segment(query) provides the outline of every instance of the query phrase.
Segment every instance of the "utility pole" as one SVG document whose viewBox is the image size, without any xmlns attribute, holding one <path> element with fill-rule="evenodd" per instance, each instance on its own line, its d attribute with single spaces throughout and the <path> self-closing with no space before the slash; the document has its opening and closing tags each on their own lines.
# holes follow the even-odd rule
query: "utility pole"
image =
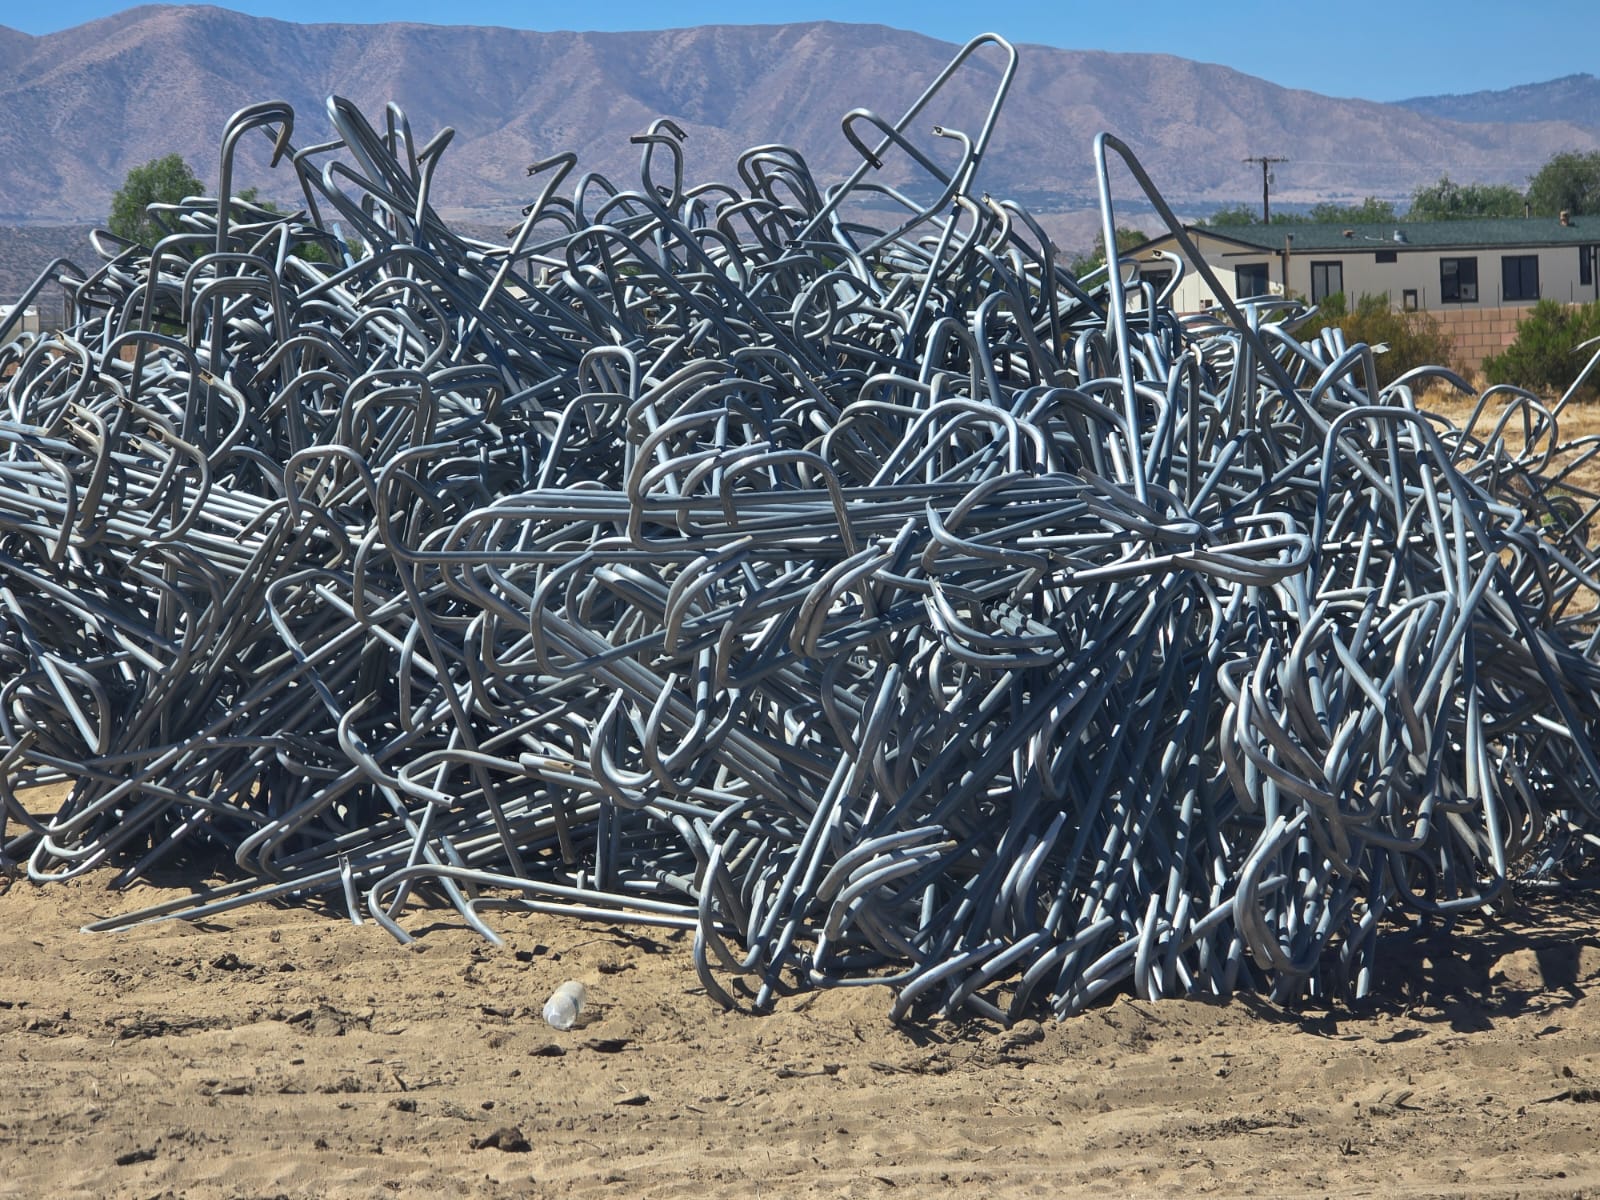
<svg viewBox="0 0 1600 1200">
<path fill-rule="evenodd" d="M 1263 224 L 1270 224 L 1269 185 L 1270 178 L 1269 171 L 1271 165 L 1289 161 L 1286 157 L 1269 156 L 1268 155 L 1246 157 L 1243 161 L 1248 164 L 1260 163 L 1262 173 L 1262 192 Z"/>
</svg>

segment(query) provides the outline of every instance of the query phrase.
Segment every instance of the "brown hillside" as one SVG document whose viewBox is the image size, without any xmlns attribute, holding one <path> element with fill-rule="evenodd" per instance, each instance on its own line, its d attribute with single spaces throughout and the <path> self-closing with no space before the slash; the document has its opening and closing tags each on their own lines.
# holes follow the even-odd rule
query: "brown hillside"
<svg viewBox="0 0 1600 1200">
<path fill-rule="evenodd" d="M 410 25 L 296 25 L 209 8 L 148 6 L 41 38 L 0 29 L 0 105 L 9 117 L 0 128 L 0 222 L 99 221 L 128 168 L 176 149 L 214 186 L 218 135 L 230 112 L 261 99 L 286 98 L 300 113 L 299 145 L 319 140 L 328 128 L 322 103 L 334 91 L 377 113 L 390 99 L 403 106 L 422 138 L 448 123 L 458 131 L 439 181 L 438 201 L 446 215 L 509 216 L 527 199 L 525 163 L 558 150 L 575 149 L 585 166 L 618 173 L 632 170 L 638 153 L 626 140 L 659 115 L 672 116 L 686 129 L 691 177 L 726 177 L 735 153 L 758 142 L 785 141 L 800 148 L 823 176 L 845 172 L 858 160 L 838 131 L 841 114 L 859 105 L 893 116 L 951 56 L 952 45 L 885 27 L 818 23 L 603 34 Z M 1292 162 L 1278 169 L 1277 195 L 1285 202 L 1371 194 L 1398 196 L 1447 169 L 1456 178 L 1520 181 L 1557 149 L 1600 147 L 1596 131 L 1561 122 L 1466 126 L 1385 105 L 1285 89 L 1222 67 L 1165 56 L 1112 54 L 1028 46 L 984 176 L 988 188 L 1045 211 L 1083 208 L 1094 193 L 1090 146 L 1095 133 L 1109 129 L 1134 144 L 1168 197 L 1196 208 L 1253 194 L 1246 154 L 1285 154 Z M 964 78 L 937 119 L 975 133 L 996 73 L 988 63 Z M 275 194 L 260 152 L 266 141 L 253 138 L 244 180 Z M 999 30 L 1022 39 L 1027 29 Z"/>
</svg>

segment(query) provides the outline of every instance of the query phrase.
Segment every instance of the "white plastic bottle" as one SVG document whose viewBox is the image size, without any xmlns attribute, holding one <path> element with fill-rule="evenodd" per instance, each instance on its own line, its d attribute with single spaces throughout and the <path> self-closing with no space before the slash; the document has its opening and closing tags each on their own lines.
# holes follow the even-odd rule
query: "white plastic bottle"
<svg viewBox="0 0 1600 1200">
<path fill-rule="evenodd" d="M 586 989 L 583 983 L 575 980 L 568 980 L 560 985 L 548 999 L 543 1010 L 543 1019 L 552 1027 L 559 1030 L 567 1030 L 572 1028 L 585 1003 Z"/>
</svg>

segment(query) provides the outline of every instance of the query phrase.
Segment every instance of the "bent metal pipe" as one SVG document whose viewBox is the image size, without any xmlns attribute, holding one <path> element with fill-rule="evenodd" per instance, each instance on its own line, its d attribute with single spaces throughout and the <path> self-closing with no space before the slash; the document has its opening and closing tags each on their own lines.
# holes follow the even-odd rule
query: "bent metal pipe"
<svg viewBox="0 0 1600 1200">
<path fill-rule="evenodd" d="M 610 181 L 559 155 L 529 167 L 531 203 L 503 245 L 460 236 L 428 203 L 450 131 L 419 147 L 398 109 L 374 126 L 348 101 L 329 100 L 332 140 L 296 148 L 296 114 L 277 102 L 243 110 L 222 136 L 224 176 L 250 130 L 263 132 L 306 203 L 288 217 L 234 198 L 160 207 L 157 246 L 100 238 L 101 267 L 51 266 L 72 299 L 67 327 L 0 347 L 0 854 L 40 882 L 115 863 L 124 884 L 159 869 L 193 880 L 193 892 L 93 928 L 321 894 L 395 933 L 421 894 L 495 938 L 485 910 L 505 906 L 693 930 L 696 971 L 713 998 L 761 1007 L 788 986 L 892 985 L 895 1013 L 1071 1014 L 1116 988 L 1149 997 L 1261 989 L 1279 998 L 1371 988 L 1385 921 L 1481 908 L 1515 883 L 1559 880 L 1590 856 L 1600 783 L 1594 496 L 1579 480 L 1598 443 L 1560 439 L 1561 404 L 1493 388 L 1465 429 L 1417 407 L 1427 371 L 1377 389 L 1371 348 L 1294 335 L 1303 307 L 1265 300 L 1186 317 L 1123 262 L 1076 280 L 1023 208 L 973 190 L 1016 60 L 989 34 L 972 42 L 897 121 L 857 108 L 843 122 L 862 165 L 830 186 L 785 145 L 748 150 L 733 182 L 689 182 L 680 127 L 664 119 L 642 135 L 639 180 Z M 1117 153 L 1176 233 L 1176 220 L 1126 144 L 1096 142 L 1105 229 L 1115 229 L 1106 153 Z M 998 83 L 985 113 L 961 114 L 950 97 L 980 63 Z M 74 785 L 55 814 L 32 813 L 20 793 L 58 779 Z"/>
</svg>

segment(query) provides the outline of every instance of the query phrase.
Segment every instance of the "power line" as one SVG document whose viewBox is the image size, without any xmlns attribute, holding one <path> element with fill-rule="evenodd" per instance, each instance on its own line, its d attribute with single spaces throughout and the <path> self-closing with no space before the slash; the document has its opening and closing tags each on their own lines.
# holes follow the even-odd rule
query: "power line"
<svg viewBox="0 0 1600 1200">
<path fill-rule="evenodd" d="M 1287 162 L 1287 157 L 1262 155 L 1246 157 L 1243 161 L 1248 164 L 1260 163 L 1262 173 L 1262 192 L 1263 224 L 1270 224 L 1269 185 L 1270 180 L 1269 169 L 1272 164 Z"/>
</svg>

